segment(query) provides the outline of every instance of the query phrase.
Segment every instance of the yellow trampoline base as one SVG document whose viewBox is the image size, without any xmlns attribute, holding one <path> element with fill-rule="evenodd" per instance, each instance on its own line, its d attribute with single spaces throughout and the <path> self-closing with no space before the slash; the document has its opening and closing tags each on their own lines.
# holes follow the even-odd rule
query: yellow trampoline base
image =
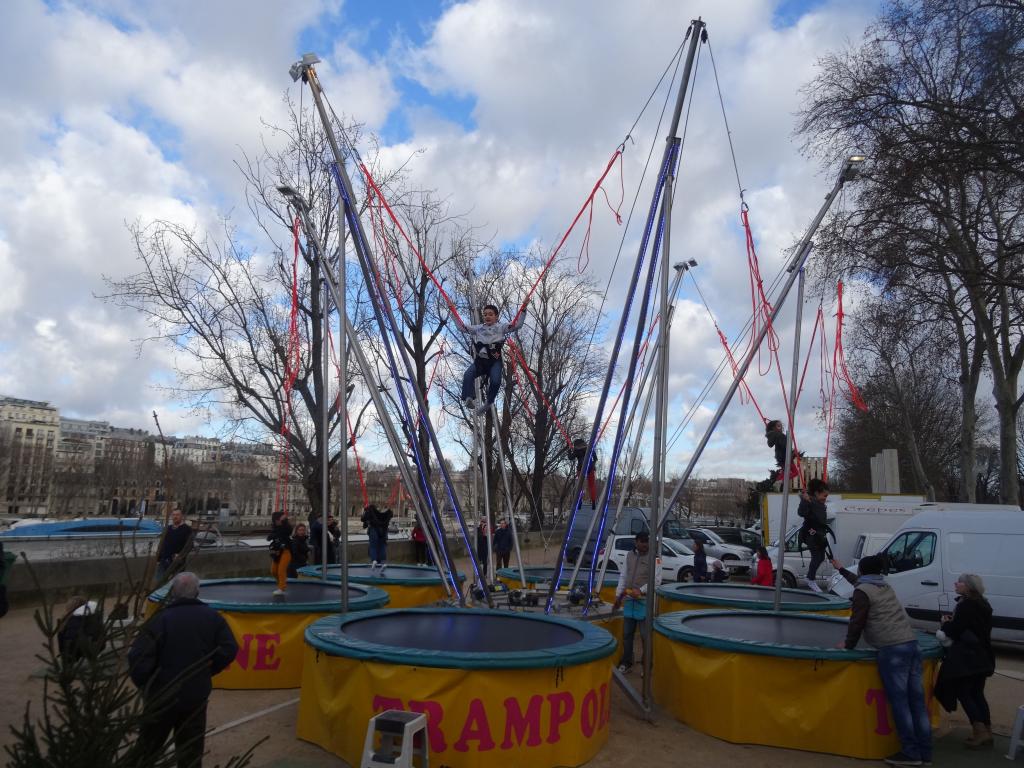
<svg viewBox="0 0 1024 768">
<path fill-rule="evenodd" d="M 745 654 L 683 644 L 654 633 L 656 668 L 652 683 L 656 702 L 680 721 L 704 733 L 733 743 L 765 745 L 868 759 L 881 759 L 901 749 L 875 661 L 821 661 Z M 924 661 L 925 688 L 933 724 L 938 723 L 938 706 L 931 696 L 937 667 L 936 659 Z"/>
<path fill-rule="evenodd" d="M 329 655 L 306 645 L 297 729 L 298 737 L 321 747 L 353 765 L 359 765 L 367 724 L 374 714 L 389 709 L 404 709 L 427 714 L 431 764 L 460 768 L 579 766 L 592 759 L 607 740 L 610 709 L 612 657 L 568 667 L 529 669 L 487 669 L 469 670 L 388 664 Z"/>
<path fill-rule="evenodd" d="M 223 689 L 277 689 L 296 688 L 301 685 L 304 643 L 304 632 L 307 626 L 330 613 L 287 613 L 218 611 L 227 622 L 239 646 L 238 654 L 229 667 L 213 678 L 213 687 Z"/>
<path fill-rule="evenodd" d="M 450 598 L 442 583 L 420 585 L 412 584 L 392 584 L 381 580 L 363 581 L 350 580 L 350 584 L 358 584 L 375 587 L 387 593 L 389 598 L 387 608 L 401 608 L 430 606 Z M 300 573 L 299 578 L 304 580 L 320 581 L 319 577 Z M 331 583 L 340 584 L 340 580 L 332 578 Z"/>
<path fill-rule="evenodd" d="M 388 609 L 397 608 L 418 607 L 429 606 L 448 599 L 448 595 L 443 585 L 439 584 L 418 586 L 375 582 L 372 585 L 387 593 L 389 597 L 387 605 Z"/>
</svg>

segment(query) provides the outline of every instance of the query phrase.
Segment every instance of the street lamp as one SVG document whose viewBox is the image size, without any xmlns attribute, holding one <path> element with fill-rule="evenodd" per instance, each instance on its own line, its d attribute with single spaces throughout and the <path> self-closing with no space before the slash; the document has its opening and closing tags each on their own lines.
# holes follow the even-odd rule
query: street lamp
<svg viewBox="0 0 1024 768">
<path fill-rule="evenodd" d="M 862 155 L 852 155 L 846 159 L 840 175 L 843 182 L 855 180 L 860 172 L 862 165 L 866 161 L 866 157 Z"/>
<path fill-rule="evenodd" d="M 299 192 L 289 185 L 279 185 L 277 190 L 286 200 L 296 208 L 299 213 L 309 214 L 310 210 L 310 206 Z"/>
</svg>

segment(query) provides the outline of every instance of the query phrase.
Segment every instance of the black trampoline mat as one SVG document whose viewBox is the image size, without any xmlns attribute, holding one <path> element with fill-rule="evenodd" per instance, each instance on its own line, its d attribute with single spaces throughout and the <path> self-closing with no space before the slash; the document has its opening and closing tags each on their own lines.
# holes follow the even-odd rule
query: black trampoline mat
<svg viewBox="0 0 1024 768">
<path fill-rule="evenodd" d="M 845 640 L 847 629 L 847 622 L 808 618 L 796 614 L 790 615 L 731 613 L 722 613 L 704 616 L 698 614 L 686 617 L 682 622 L 680 629 L 712 638 L 821 649 L 835 649 L 837 645 Z"/>
<path fill-rule="evenodd" d="M 581 641 L 584 635 L 575 629 L 559 624 L 522 618 L 512 615 L 487 615 L 472 613 L 395 613 L 347 622 L 342 629 L 343 634 L 359 641 L 402 648 L 432 651 L 459 652 L 526 652 L 567 646 Z"/>
<path fill-rule="evenodd" d="M 675 596 L 683 598 L 689 595 L 706 597 L 712 599 L 724 599 L 743 600 L 769 603 L 774 601 L 774 589 L 742 585 L 735 586 L 716 584 L 690 584 L 672 589 Z M 791 603 L 824 604 L 830 602 L 828 598 L 806 591 L 791 590 L 782 593 L 782 602 Z"/>
<path fill-rule="evenodd" d="M 313 581 L 289 581 L 285 596 L 274 596 L 272 593 L 276 586 L 273 581 L 247 582 L 200 585 L 199 598 L 204 601 L 228 604 L 233 603 L 250 605 L 254 604 L 323 603 L 340 603 L 341 597 L 340 586 L 336 583 L 325 584 Z M 349 599 L 358 599 L 366 596 L 366 591 L 349 587 Z"/>
<path fill-rule="evenodd" d="M 413 580 L 420 580 L 439 583 L 441 579 L 436 569 L 429 569 L 398 565 L 388 565 L 383 573 L 371 571 L 371 564 L 354 564 L 348 566 L 349 577 L 372 578 L 384 581 L 388 579 Z M 340 577 L 341 567 L 337 565 L 330 565 L 327 572 L 331 576 Z M 320 572 L 319 566 L 316 571 Z"/>
</svg>

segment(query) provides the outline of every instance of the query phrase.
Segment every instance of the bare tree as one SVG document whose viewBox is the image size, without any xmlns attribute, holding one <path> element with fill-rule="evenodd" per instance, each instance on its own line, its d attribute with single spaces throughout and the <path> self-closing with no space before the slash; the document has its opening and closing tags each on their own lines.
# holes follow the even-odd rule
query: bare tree
<svg viewBox="0 0 1024 768">
<path fill-rule="evenodd" d="M 336 381 L 324 389 L 324 370 L 332 365 L 324 358 L 323 317 L 328 310 L 320 261 L 309 240 L 293 238 L 293 221 L 276 187 L 286 182 L 300 191 L 311 206 L 311 219 L 330 269 L 338 269 L 340 248 L 337 222 L 338 198 L 330 170 L 331 156 L 327 140 L 315 121 L 290 105 L 290 125 L 266 127 L 283 148 L 244 157 L 238 164 L 245 186 L 250 219 L 242 230 L 226 217 L 216 231 L 172 221 L 135 222 L 129 226 L 140 268 L 134 275 L 106 278 L 108 293 L 101 298 L 144 314 L 152 331 L 147 340 L 171 345 L 177 353 L 177 382 L 169 390 L 200 412 L 214 412 L 227 422 L 226 431 L 264 440 L 267 432 L 282 436 L 314 512 L 322 511 L 321 406 L 328 409 L 328 439 L 338 436 L 340 422 Z M 351 279 L 350 314 L 361 328 L 359 282 Z M 263 247 L 252 246 L 253 227 L 267 238 Z M 334 126 L 359 140 L 359 125 Z M 286 381 L 291 378 L 291 402 L 285 398 Z M 386 186 L 394 177 L 378 173 Z M 339 455 L 335 448 L 329 459 L 334 463 Z M 293 265 L 294 248 L 299 256 Z"/>
<path fill-rule="evenodd" d="M 1024 158 L 1019 110 L 1024 98 L 1024 26 L 1019 3 L 993 3 L 982 0 L 927 0 L 918 4 L 893 0 L 857 47 L 825 57 L 815 80 L 806 89 L 807 102 L 799 128 L 809 147 L 830 161 L 854 149 L 872 157 L 860 183 L 851 187 L 852 210 L 835 218 L 831 239 L 821 238 L 828 273 L 864 277 L 882 290 L 901 289 L 934 305 L 947 305 L 946 321 L 956 333 L 961 387 L 961 480 L 969 485 L 967 465 L 973 463 L 972 429 L 974 396 L 981 368 L 979 349 L 984 349 L 998 414 L 1001 456 L 1017 455 L 1016 417 L 1021 405 L 1018 380 L 1024 360 L 1022 321 L 1024 246 Z M 1015 463 L 1006 460 L 1002 468 L 1000 488 L 1003 501 L 1018 503 L 1019 485 Z"/>
</svg>

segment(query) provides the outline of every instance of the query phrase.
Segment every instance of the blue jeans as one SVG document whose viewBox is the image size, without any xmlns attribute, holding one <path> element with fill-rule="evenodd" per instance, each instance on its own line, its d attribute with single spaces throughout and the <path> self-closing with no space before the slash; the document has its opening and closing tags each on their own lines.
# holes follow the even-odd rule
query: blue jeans
<svg viewBox="0 0 1024 768">
<path fill-rule="evenodd" d="M 925 700 L 922 659 L 916 640 L 905 643 L 877 648 L 877 664 L 901 744 L 902 752 L 910 758 L 930 761 L 932 757 L 931 727 Z"/>
<path fill-rule="evenodd" d="M 387 534 L 373 527 L 368 528 L 369 544 L 369 554 L 370 560 L 382 563 L 386 561 L 386 556 Z"/>
<path fill-rule="evenodd" d="M 646 606 L 645 601 L 632 598 L 626 598 L 623 608 L 623 625 L 622 656 L 620 660 L 620 665 L 631 666 L 634 662 L 634 640 L 637 627 L 646 619 Z"/>
<path fill-rule="evenodd" d="M 488 377 L 487 394 L 487 404 L 493 404 L 497 397 L 502 379 L 502 359 L 489 360 L 477 357 L 464 374 L 462 385 L 462 399 L 477 399 L 476 380 L 482 377 Z"/>
</svg>

